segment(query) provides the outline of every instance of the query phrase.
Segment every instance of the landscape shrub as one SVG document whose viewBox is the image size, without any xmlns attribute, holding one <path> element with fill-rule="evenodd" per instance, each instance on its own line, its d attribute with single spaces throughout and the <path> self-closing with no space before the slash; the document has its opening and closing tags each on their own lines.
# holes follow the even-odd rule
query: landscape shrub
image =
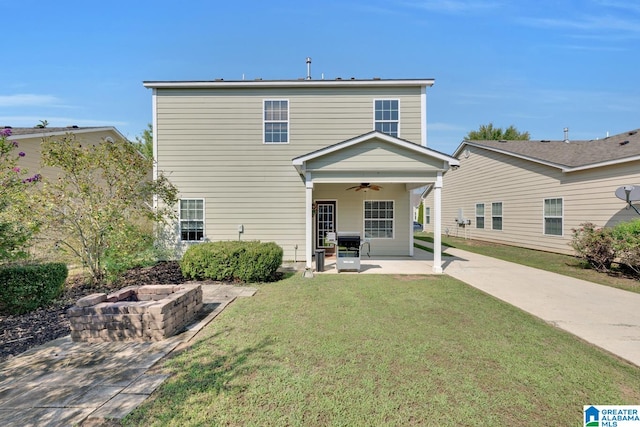
<svg viewBox="0 0 640 427">
<path fill-rule="evenodd" d="M 61 294 L 68 274 L 67 266 L 62 263 L 47 263 L 41 264 L 6 265 L 0 268 L 0 283 L 2 287 L 0 294 L 0 310 L 12 314 L 23 314 L 48 304 Z"/>
<path fill-rule="evenodd" d="M 605 228 L 597 228 L 592 222 L 582 223 L 579 229 L 574 229 L 571 245 L 576 252 L 577 256 L 583 259 L 594 269 L 601 272 L 609 272 L 615 258 L 615 254 L 611 229 Z"/>
<path fill-rule="evenodd" d="M 185 277 L 198 280 L 209 279 L 220 281 L 230 281 L 257 282 L 273 280 L 277 269 L 282 264 L 283 254 L 282 248 L 273 242 L 264 243 L 256 241 L 221 241 L 200 243 L 192 246 L 186 251 L 180 263 L 182 273 Z"/>
<path fill-rule="evenodd" d="M 616 261 L 620 267 L 628 273 L 636 276 L 640 276 L 640 219 L 627 222 L 623 222 L 618 224 L 612 229 L 613 247 L 616 257 Z"/>
<path fill-rule="evenodd" d="M 575 251 L 577 256 L 583 259 L 594 269 L 601 272 L 612 272 L 612 266 L 616 266 L 617 270 L 640 278 L 640 219 L 631 221 L 618 223 L 615 227 L 605 228 L 598 228 L 592 223 L 583 223 L 579 229 L 574 229 L 571 244 Z"/>
</svg>

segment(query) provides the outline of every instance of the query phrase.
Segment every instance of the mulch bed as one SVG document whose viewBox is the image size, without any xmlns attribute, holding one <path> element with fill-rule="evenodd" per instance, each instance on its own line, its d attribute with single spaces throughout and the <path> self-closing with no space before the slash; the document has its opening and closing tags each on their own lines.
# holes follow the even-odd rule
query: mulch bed
<svg viewBox="0 0 640 427">
<path fill-rule="evenodd" d="M 0 362 L 6 360 L 9 356 L 20 354 L 30 348 L 69 334 L 71 329 L 65 312 L 81 297 L 98 292 L 103 292 L 107 293 L 130 285 L 153 284 L 179 284 L 187 282 L 181 273 L 178 263 L 173 261 L 159 263 L 153 267 L 137 268 L 128 271 L 121 280 L 109 287 L 96 288 L 87 286 L 83 277 L 79 276 L 70 277 L 67 281 L 63 295 L 51 305 L 23 315 L 6 315 L 0 314 Z"/>
</svg>

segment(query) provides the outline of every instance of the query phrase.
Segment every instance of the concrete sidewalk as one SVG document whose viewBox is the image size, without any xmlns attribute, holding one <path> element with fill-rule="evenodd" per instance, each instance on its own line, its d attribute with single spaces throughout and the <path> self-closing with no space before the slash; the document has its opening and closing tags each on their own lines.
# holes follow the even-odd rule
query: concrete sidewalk
<svg viewBox="0 0 640 427">
<path fill-rule="evenodd" d="M 640 367 L 640 294 L 634 293 L 573 278 L 452 248 L 444 248 L 445 252 L 454 257 L 443 257 L 443 265 L 444 273 L 451 276 L 506 302 L 520 308 L 609 352 Z"/>
<path fill-rule="evenodd" d="M 47 426 L 99 426 L 109 419 L 122 419 L 142 402 L 166 379 L 166 375 L 152 373 L 148 370 L 174 350 L 186 345 L 195 335 L 237 297 L 251 296 L 256 292 L 255 288 L 202 284 L 204 306 L 202 314 L 183 332 L 160 342 L 73 343 L 68 335 L 27 351 L 0 364 L 0 426 L 6 427 Z"/>
</svg>

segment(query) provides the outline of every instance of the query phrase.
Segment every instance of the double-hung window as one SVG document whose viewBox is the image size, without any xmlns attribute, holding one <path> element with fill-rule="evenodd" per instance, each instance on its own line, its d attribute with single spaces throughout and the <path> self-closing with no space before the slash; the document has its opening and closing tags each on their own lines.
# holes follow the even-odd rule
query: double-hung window
<svg viewBox="0 0 640 427">
<path fill-rule="evenodd" d="M 374 101 L 374 129 L 377 131 L 388 134 L 395 137 L 399 137 L 399 100 L 395 99 L 378 99 Z"/>
<path fill-rule="evenodd" d="M 182 241 L 200 241 L 204 239 L 204 199 L 180 199 L 180 235 Z"/>
<path fill-rule="evenodd" d="M 492 209 L 491 213 L 492 217 L 492 230 L 503 230 L 503 207 L 502 202 L 492 202 Z"/>
<path fill-rule="evenodd" d="M 478 203 L 480 204 L 476 204 L 475 211 L 476 209 L 476 228 L 479 229 L 484 229 L 485 227 L 485 205 L 482 203 Z"/>
<path fill-rule="evenodd" d="M 544 199 L 544 235 L 550 235 L 563 236 L 563 198 L 551 198 L 549 199 Z"/>
<path fill-rule="evenodd" d="M 264 143 L 289 143 L 289 100 L 264 100 Z"/>
<path fill-rule="evenodd" d="M 364 229 L 365 237 L 376 238 L 393 238 L 394 220 L 394 201 L 383 201 L 371 200 L 364 202 Z"/>
<path fill-rule="evenodd" d="M 424 207 L 425 211 L 425 224 L 430 224 L 431 222 L 431 212 L 430 207 Z"/>
</svg>

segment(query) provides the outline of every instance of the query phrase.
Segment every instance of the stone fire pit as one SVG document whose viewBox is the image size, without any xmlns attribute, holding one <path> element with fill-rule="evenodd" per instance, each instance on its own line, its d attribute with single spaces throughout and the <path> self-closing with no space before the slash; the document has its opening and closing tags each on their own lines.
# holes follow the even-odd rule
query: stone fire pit
<svg viewBox="0 0 640 427">
<path fill-rule="evenodd" d="M 125 341 L 157 341 L 165 339 L 175 334 L 188 324 L 202 308 L 202 289 L 200 285 L 146 285 L 127 287 L 111 294 L 97 293 L 79 299 L 75 305 L 67 310 L 71 328 L 71 337 L 73 341 L 94 342 Z"/>
</svg>

